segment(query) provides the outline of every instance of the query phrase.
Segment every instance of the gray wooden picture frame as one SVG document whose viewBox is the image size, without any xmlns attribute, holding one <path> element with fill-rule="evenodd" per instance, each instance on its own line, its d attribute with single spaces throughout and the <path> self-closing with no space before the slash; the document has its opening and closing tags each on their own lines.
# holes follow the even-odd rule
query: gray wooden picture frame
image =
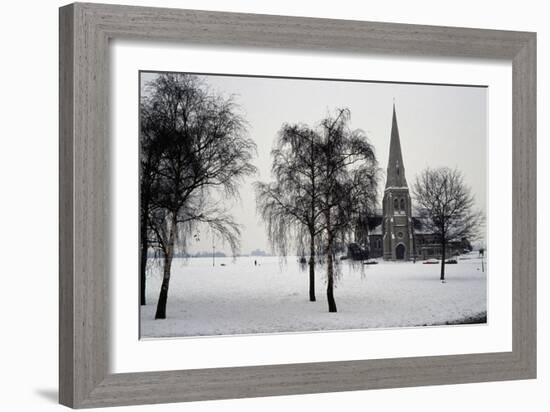
<svg viewBox="0 0 550 412">
<path fill-rule="evenodd" d="M 60 200 L 59 399 L 62 404 L 75 408 L 296 394 L 536 378 L 536 37 L 535 33 L 338 20 L 76 3 L 60 8 L 60 33 Z M 368 360 L 115 374 L 109 374 L 108 317 L 108 203 L 109 153 L 108 118 L 109 40 L 114 38 L 185 42 L 201 45 L 220 45 L 362 53 L 407 54 L 467 58 L 491 58 L 512 61 L 513 70 L 513 221 L 511 225 L 513 240 L 513 346 L 510 352 Z"/>
</svg>

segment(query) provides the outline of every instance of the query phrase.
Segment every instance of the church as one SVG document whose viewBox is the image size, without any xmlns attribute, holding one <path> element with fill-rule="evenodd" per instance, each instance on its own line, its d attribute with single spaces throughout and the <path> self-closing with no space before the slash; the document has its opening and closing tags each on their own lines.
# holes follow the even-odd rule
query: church
<svg viewBox="0 0 550 412">
<path fill-rule="evenodd" d="M 436 235 L 425 230 L 422 219 L 413 215 L 413 209 L 409 189 L 406 177 L 396 113 L 394 104 L 390 138 L 390 145 L 385 187 L 381 211 L 375 215 L 369 217 L 369 230 L 368 241 L 369 257 L 376 258 L 381 256 L 385 260 L 411 260 L 435 258 L 441 258 L 441 249 Z M 466 238 L 462 241 L 447 244 L 446 257 L 449 258 L 462 253 L 471 246 Z"/>
</svg>

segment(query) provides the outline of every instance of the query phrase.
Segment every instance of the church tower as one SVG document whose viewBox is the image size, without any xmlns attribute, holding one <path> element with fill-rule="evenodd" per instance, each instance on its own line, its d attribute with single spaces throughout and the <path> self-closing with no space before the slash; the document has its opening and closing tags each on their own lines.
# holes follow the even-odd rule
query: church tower
<svg viewBox="0 0 550 412">
<path fill-rule="evenodd" d="M 394 103 L 390 142 L 389 158 L 387 169 L 387 177 L 383 200 L 383 256 L 385 260 L 408 260 L 414 257 L 414 246 L 411 207 L 411 200 L 408 185 L 406 180 L 398 127 L 396 113 Z"/>
</svg>

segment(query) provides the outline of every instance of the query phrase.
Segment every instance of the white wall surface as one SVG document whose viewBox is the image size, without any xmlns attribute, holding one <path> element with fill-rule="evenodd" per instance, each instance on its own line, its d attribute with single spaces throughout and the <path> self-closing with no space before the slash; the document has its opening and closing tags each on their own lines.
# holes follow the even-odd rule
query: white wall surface
<svg viewBox="0 0 550 412">
<path fill-rule="evenodd" d="M 0 272 L 0 377 L 3 390 L 0 399 L 0 409 L 10 411 L 45 411 L 62 409 L 57 403 L 57 290 L 58 238 L 57 234 L 58 112 L 57 80 L 58 62 L 58 8 L 64 1 L 36 1 L 4 2 L 1 7 L 2 21 L 0 25 L 2 50 L 0 98 L 0 174 L 1 178 L 0 213 L 0 246 L 2 261 Z M 539 234 L 550 230 L 547 210 L 550 190 L 546 180 L 550 167 L 546 158 L 550 153 L 549 140 L 542 138 L 549 133 L 550 120 L 544 96 L 550 93 L 549 81 L 550 29 L 545 2 L 532 0 L 514 1 L 478 1 L 464 0 L 457 2 L 392 0 L 388 1 L 311 1 L 283 0 L 262 2 L 241 0 L 134 1 L 126 0 L 125 4 L 348 19 L 533 31 L 538 32 L 538 174 Z M 374 410 L 395 411 L 517 411 L 548 411 L 550 383 L 550 363 L 548 355 L 550 331 L 548 324 L 550 283 L 546 277 L 550 270 L 550 264 L 544 255 L 550 240 L 539 236 L 538 287 L 539 355 L 538 380 L 340 393 L 134 407 L 116 410 L 171 411 L 193 411 L 238 410 L 242 412 L 262 410 L 271 411 L 283 410 L 354 411 Z"/>
</svg>

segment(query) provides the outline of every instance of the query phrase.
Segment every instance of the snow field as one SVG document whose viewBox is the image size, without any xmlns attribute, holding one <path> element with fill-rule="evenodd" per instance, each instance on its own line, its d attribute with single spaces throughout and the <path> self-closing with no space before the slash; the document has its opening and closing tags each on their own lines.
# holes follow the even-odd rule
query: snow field
<svg viewBox="0 0 550 412">
<path fill-rule="evenodd" d="M 446 284 L 439 281 L 440 266 L 408 262 L 386 262 L 379 260 L 377 265 L 363 265 L 345 260 L 340 262 L 340 274 L 334 291 L 338 312 L 329 314 L 326 299 L 326 266 L 316 266 L 316 302 L 310 302 L 308 292 L 308 268 L 301 269 L 296 257 L 288 257 L 285 265 L 276 257 L 260 257 L 216 258 L 214 268 L 211 258 L 173 259 L 166 320 L 155 320 L 154 316 L 161 282 L 161 268 L 157 261 L 149 260 L 151 268 L 147 281 L 147 305 L 141 307 L 141 337 L 164 337 L 272 333 L 307 331 L 405 327 L 454 323 L 486 313 L 487 301 L 486 272 L 481 272 L 481 262 L 474 251 L 455 264 L 446 266 Z"/>
</svg>

